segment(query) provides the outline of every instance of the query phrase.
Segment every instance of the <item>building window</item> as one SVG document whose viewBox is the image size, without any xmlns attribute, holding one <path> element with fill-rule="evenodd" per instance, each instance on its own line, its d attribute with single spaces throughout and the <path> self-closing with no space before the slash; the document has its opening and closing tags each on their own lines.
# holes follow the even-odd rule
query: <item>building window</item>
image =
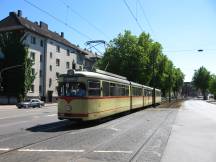
<svg viewBox="0 0 216 162">
<path fill-rule="evenodd" d="M 36 69 L 32 68 L 32 75 L 35 75 L 35 70 Z"/>
<path fill-rule="evenodd" d="M 31 52 L 30 55 L 30 59 L 33 61 L 31 62 L 35 62 L 35 52 Z"/>
<path fill-rule="evenodd" d="M 39 77 L 42 77 L 42 70 L 40 70 L 39 73 Z"/>
<path fill-rule="evenodd" d="M 56 46 L 56 52 L 60 52 L 60 46 Z"/>
<path fill-rule="evenodd" d="M 68 62 L 66 62 L 66 69 L 69 69 L 70 67 L 70 63 Z"/>
<path fill-rule="evenodd" d="M 50 57 L 51 59 L 53 55 L 51 51 L 50 53 Z"/>
<path fill-rule="evenodd" d="M 32 44 L 36 44 L 36 38 L 33 36 L 31 36 L 31 42 Z"/>
<path fill-rule="evenodd" d="M 70 56 L 70 51 L 71 50 L 67 49 L 67 56 Z"/>
<path fill-rule="evenodd" d="M 80 72 L 81 71 L 83 70 L 83 66 L 80 65 L 79 68 Z"/>
<path fill-rule="evenodd" d="M 30 93 L 31 91 L 33 94 L 34 90 L 34 85 L 31 85 Z"/>
<path fill-rule="evenodd" d="M 72 63 L 72 69 L 76 69 L 76 65 L 74 61 Z"/>
<path fill-rule="evenodd" d="M 84 60 L 83 56 L 79 55 L 77 55 L 77 63 L 79 64 L 83 64 Z"/>
<path fill-rule="evenodd" d="M 60 66 L 60 59 L 56 59 L 56 66 Z"/>
<path fill-rule="evenodd" d="M 59 74 L 60 73 L 56 72 L 56 78 L 59 78 Z"/>
<path fill-rule="evenodd" d="M 52 65 L 50 65 L 49 69 L 50 67 L 50 71 L 52 71 Z"/>
<path fill-rule="evenodd" d="M 40 56 L 40 62 L 44 61 L 43 60 L 43 58 L 41 54 Z"/>
<path fill-rule="evenodd" d="M 53 86 L 52 85 L 52 79 L 50 77 L 49 82 L 49 87 Z"/>
<path fill-rule="evenodd" d="M 44 43 L 42 39 L 40 42 L 40 46 L 43 47 Z"/>
</svg>

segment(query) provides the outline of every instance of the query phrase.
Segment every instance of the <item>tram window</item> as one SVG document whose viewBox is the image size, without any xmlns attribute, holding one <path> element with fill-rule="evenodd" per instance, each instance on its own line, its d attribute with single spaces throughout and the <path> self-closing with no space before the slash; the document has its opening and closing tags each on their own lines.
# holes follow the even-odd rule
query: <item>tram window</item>
<svg viewBox="0 0 216 162">
<path fill-rule="evenodd" d="M 113 83 L 110 83 L 110 96 L 114 96 L 115 86 L 117 86 Z"/>
<path fill-rule="evenodd" d="M 125 96 L 125 85 L 119 85 L 119 95 L 121 96 Z"/>
<path fill-rule="evenodd" d="M 100 88 L 100 82 L 99 81 L 95 81 L 91 80 L 92 81 L 88 81 L 88 87 L 91 88 Z"/>
<path fill-rule="evenodd" d="M 125 91 L 125 96 L 128 96 L 129 94 L 129 86 L 126 86 Z"/>
<path fill-rule="evenodd" d="M 76 82 L 72 82 L 70 83 L 60 84 L 58 88 L 58 92 L 59 96 L 77 96 L 81 97 L 82 96 L 86 96 L 86 91 L 85 84 Z"/>
<path fill-rule="evenodd" d="M 103 87 L 103 96 L 110 96 L 110 87 L 109 82 L 104 82 L 102 83 Z"/>
<path fill-rule="evenodd" d="M 91 80 L 89 81 L 88 82 L 88 96 L 100 96 L 100 82 L 99 81 L 95 81 Z"/>
<path fill-rule="evenodd" d="M 142 88 L 132 87 L 132 95 L 135 96 L 142 96 Z"/>
</svg>

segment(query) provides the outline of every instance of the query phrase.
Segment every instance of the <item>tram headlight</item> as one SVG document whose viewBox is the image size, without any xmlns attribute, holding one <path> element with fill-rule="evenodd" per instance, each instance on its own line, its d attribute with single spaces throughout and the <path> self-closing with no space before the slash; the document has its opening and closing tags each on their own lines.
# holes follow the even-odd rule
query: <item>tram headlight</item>
<svg viewBox="0 0 216 162">
<path fill-rule="evenodd" d="M 72 110 L 72 106 L 70 105 L 66 105 L 65 108 L 66 111 L 71 111 Z"/>
</svg>

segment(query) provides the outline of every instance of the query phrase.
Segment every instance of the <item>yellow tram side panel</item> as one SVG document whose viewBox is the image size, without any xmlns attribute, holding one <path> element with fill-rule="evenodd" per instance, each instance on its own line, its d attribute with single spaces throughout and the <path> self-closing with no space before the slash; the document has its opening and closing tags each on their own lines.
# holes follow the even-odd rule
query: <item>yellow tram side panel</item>
<svg viewBox="0 0 216 162">
<path fill-rule="evenodd" d="M 64 99 L 59 99 L 58 104 L 58 113 L 63 114 L 68 114 L 67 118 L 68 117 L 74 117 L 78 118 L 80 114 L 81 117 L 81 114 L 88 114 L 88 112 L 87 105 L 88 105 L 86 101 L 82 99 L 72 99 L 69 101 L 68 101 Z M 72 115 L 69 115 L 70 114 Z"/>
<path fill-rule="evenodd" d="M 132 96 L 132 109 L 140 108 L 144 106 L 143 103 L 143 96 Z"/>
<path fill-rule="evenodd" d="M 156 103 L 161 103 L 161 98 L 162 97 L 158 96 L 156 98 Z"/>
<path fill-rule="evenodd" d="M 128 97 L 123 97 L 119 98 L 109 98 L 97 99 L 89 100 L 88 103 L 88 109 L 89 113 L 88 120 L 92 120 L 101 118 L 115 114 L 126 111 L 129 111 L 130 109 L 130 98 Z"/>
<path fill-rule="evenodd" d="M 152 96 L 149 96 L 148 99 L 148 105 L 152 105 L 153 103 Z"/>
<path fill-rule="evenodd" d="M 92 120 L 97 119 L 108 116 L 125 111 L 128 111 L 130 108 L 130 100 L 129 96 L 124 98 L 115 98 L 95 99 L 73 99 L 72 101 L 68 102 L 67 101 L 63 99 L 59 99 L 58 108 L 58 113 L 63 115 L 58 117 L 65 119 L 73 119 Z M 67 110 L 68 106 L 70 106 L 72 110 Z"/>
<path fill-rule="evenodd" d="M 146 106 L 150 105 L 149 102 L 149 97 L 148 96 L 144 96 L 144 106 Z"/>
</svg>

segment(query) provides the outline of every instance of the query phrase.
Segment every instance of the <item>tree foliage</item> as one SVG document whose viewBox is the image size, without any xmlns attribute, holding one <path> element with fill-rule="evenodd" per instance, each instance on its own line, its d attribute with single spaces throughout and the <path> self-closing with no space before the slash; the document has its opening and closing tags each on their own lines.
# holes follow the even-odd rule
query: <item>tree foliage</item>
<svg viewBox="0 0 216 162">
<path fill-rule="evenodd" d="M 109 47 L 106 50 L 102 59 L 98 61 L 97 66 L 98 68 L 127 77 L 131 81 L 137 82 L 145 85 L 154 86 L 162 90 L 164 97 L 168 92 L 169 90 L 173 90 L 177 93 L 181 88 L 182 84 L 183 86 L 184 75 L 181 70 L 174 67 L 172 62 L 167 58 L 167 56 L 162 53 L 162 47 L 160 43 L 153 41 L 150 37 L 150 35 L 143 32 L 138 37 L 134 35 L 129 31 L 125 31 L 124 34 L 120 34 L 109 43 Z M 155 69 L 155 73 L 153 75 L 153 69 Z"/>
<path fill-rule="evenodd" d="M 210 94 L 211 92 L 214 96 L 214 99 L 216 99 L 216 75 L 213 74 L 211 77 L 209 84 L 209 88 Z"/>
<path fill-rule="evenodd" d="M 202 66 L 203 67 L 201 67 L 197 70 L 195 70 L 194 75 L 192 81 L 194 85 L 196 88 L 201 90 L 202 94 L 204 97 L 205 100 L 207 96 L 206 97 L 206 92 L 209 87 L 209 85 L 211 77 L 210 73 L 206 68 Z"/>
<path fill-rule="evenodd" d="M 0 33 L 0 47 L 5 56 L 3 60 L 0 60 L 0 70 L 1 70 L 8 67 L 14 66 L 21 65 L 21 67 L 14 68 L 3 72 L 2 76 L 3 78 L 3 86 L 4 88 L 3 95 L 11 96 L 15 96 L 21 99 L 25 98 L 25 97 L 27 93 L 30 89 L 33 82 L 35 78 L 35 76 L 32 72 L 32 67 L 33 63 L 32 62 L 28 56 L 28 50 L 25 46 L 23 42 L 24 36 L 24 31 L 15 31 L 11 32 L 4 32 Z"/>
</svg>

